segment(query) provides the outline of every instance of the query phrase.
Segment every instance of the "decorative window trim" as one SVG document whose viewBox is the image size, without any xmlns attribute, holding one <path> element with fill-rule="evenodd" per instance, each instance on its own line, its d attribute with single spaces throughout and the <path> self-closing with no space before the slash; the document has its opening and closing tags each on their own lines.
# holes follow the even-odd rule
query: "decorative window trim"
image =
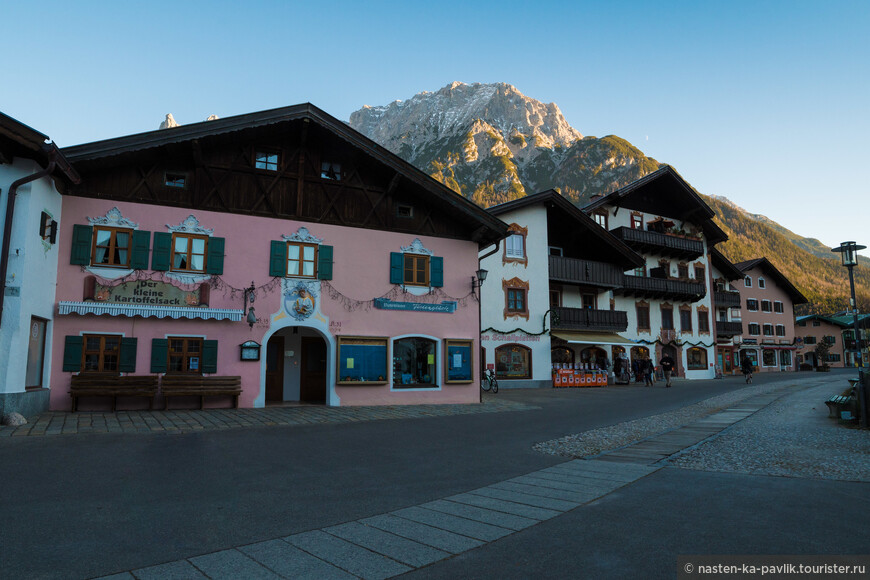
<svg viewBox="0 0 870 580">
<path fill-rule="evenodd" d="M 126 227 L 106 226 L 99 225 L 93 227 L 93 231 L 90 254 L 90 268 L 103 268 L 113 270 L 131 270 L 130 263 L 132 256 L 133 247 L 132 230 Z M 114 264 L 94 263 L 94 259 L 96 255 L 97 245 L 98 231 L 110 232 L 109 244 L 108 248 L 117 247 L 113 244 L 117 243 L 117 233 L 125 233 L 128 238 L 128 246 L 126 247 L 127 257 L 126 263 L 122 264 Z"/>
<path fill-rule="evenodd" d="M 202 227 L 198 219 L 192 213 L 178 225 L 174 226 L 166 224 L 166 227 L 170 233 L 181 233 L 208 236 L 213 236 L 214 229 Z"/>
<path fill-rule="evenodd" d="M 637 320 L 637 327 L 638 331 L 651 331 L 651 321 L 650 304 L 645 301 L 637 301 L 635 304 L 635 313 Z M 638 314 L 638 308 L 645 308 L 647 311 L 646 322 L 646 326 L 640 326 L 641 322 L 640 317 Z"/>
<path fill-rule="evenodd" d="M 759 277 L 757 281 L 759 290 L 760 289 L 766 289 L 766 282 L 764 278 L 763 277 Z"/>
<path fill-rule="evenodd" d="M 747 298 L 746 301 L 746 307 L 747 311 L 752 312 L 758 312 L 760 308 L 760 302 L 758 299 L 752 298 Z M 751 302 L 754 302 L 755 308 L 751 308 L 750 306 Z"/>
<path fill-rule="evenodd" d="M 508 256 L 507 251 L 507 238 L 506 238 L 503 252 L 502 261 L 503 265 L 509 263 L 514 263 L 521 264 L 527 268 L 528 262 L 527 241 L 528 229 L 527 227 L 523 227 L 515 223 L 511 223 L 508 228 L 508 235 L 518 235 L 522 236 L 522 257 Z"/>
<path fill-rule="evenodd" d="M 403 287 L 408 288 L 412 287 L 430 289 L 430 256 L 406 252 L 408 253 L 403 253 Z M 424 264 L 422 269 L 424 277 L 422 281 L 417 281 L 409 282 L 405 275 L 407 260 L 410 256 L 414 261 L 422 260 Z M 415 272 L 419 270 L 416 266 L 411 269 Z"/>
<path fill-rule="evenodd" d="M 780 336 L 784 337 L 786 334 L 786 329 L 785 325 L 781 324 L 776 324 L 774 328 L 775 337 L 776 336 Z M 782 332 L 780 334 L 780 330 L 781 328 Z"/>
<path fill-rule="evenodd" d="M 762 327 L 762 335 L 765 336 L 774 336 L 774 328 L 772 323 L 764 323 Z M 768 328 L 771 329 L 769 333 L 767 332 Z"/>
<path fill-rule="evenodd" d="M 774 301 L 773 305 L 773 309 L 774 313 L 783 314 L 784 312 L 784 303 L 781 301 L 776 300 L 778 301 Z"/>
<path fill-rule="evenodd" d="M 712 331 L 710 329 L 711 325 L 709 309 L 705 306 L 699 306 L 696 308 L 698 319 L 698 329 L 697 327 L 698 334 L 705 334 L 709 335 Z M 702 328 L 701 321 L 702 319 L 706 320 L 706 324 L 707 326 L 706 330 Z"/>
<path fill-rule="evenodd" d="M 752 278 L 748 275 L 744 277 L 744 287 L 751 288 L 752 286 Z"/>
<path fill-rule="evenodd" d="M 762 312 L 771 313 L 773 312 L 773 305 L 771 301 L 766 299 L 762 299 L 764 300 L 761 300 L 761 310 Z"/>
<path fill-rule="evenodd" d="M 135 230 L 139 228 L 139 224 L 132 221 L 124 217 L 118 207 L 116 206 L 107 212 L 105 216 L 96 217 L 96 218 L 86 217 L 90 226 L 106 226 L 110 227 L 134 229 Z"/>
<path fill-rule="evenodd" d="M 282 235 L 282 240 L 289 242 L 295 242 L 313 244 L 320 244 L 323 242 L 323 238 L 318 238 L 309 232 L 309 231 L 306 227 L 302 226 L 294 233 L 289 235 Z"/>
<path fill-rule="evenodd" d="M 747 326 L 747 331 L 748 335 L 753 336 L 761 336 L 761 327 L 758 323 L 750 322 Z M 752 332 L 754 328 L 755 332 Z"/>
<path fill-rule="evenodd" d="M 644 230 L 644 213 L 636 211 L 632 211 L 630 215 L 630 223 L 631 229 L 635 229 Z"/>
<path fill-rule="evenodd" d="M 318 269 L 318 262 L 319 244 L 302 242 L 287 241 L 287 259 L 285 265 L 285 278 L 302 278 L 312 280 L 317 279 Z M 304 249 L 307 247 L 314 247 L 313 267 L 313 271 L 311 275 L 306 275 L 302 273 L 304 269 Z M 298 274 L 289 274 L 289 267 L 291 260 L 289 256 L 291 244 L 299 247 L 299 256 L 295 261 L 300 265 Z"/>
<path fill-rule="evenodd" d="M 676 322 L 673 317 L 673 305 L 668 303 L 662 303 L 660 306 L 660 311 L 661 329 L 665 330 L 676 331 Z M 671 328 L 665 328 L 664 323 L 664 311 L 670 311 L 671 324 Z"/>
<path fill-rule="evenodd" d="M 408 246 L 400 246 L 400 251 L 403 253 L 407 253 L 420 254 L 430 256 L 434 255 L 433 251 L 426 248 L 425 247 L 419 238 L 415 238 L 412 243 Z"/>
<path fill-rule="evenodd" d="M 502 285 L 505 299 L 504 306 L 503 316 L 506 321 L 509 318 L 523 318 L 529 321 L 529 295 L 530 283 L 515 277 L 509 280 L 502 279 Z M 508 310 L 508 290 L 522 290 L 525 292 L 524 311 L 512 311 Z"/>
<path fill-rule="evenodd" d="M 194 234 L 183 232 L 173 232 L 171 240 L 170 257 L 170 268 L 169 272 L 183 275 L 201 277 L 206 275 L 205 273 L 207 264 L 209 236 L 198 234 Z M 193 255 L 192 243 L 196 239 L 203 239 L 204 243 L 202 257 L 203 261 L 203 265 L 202 269 L 194 269 L 189 267 L 185 269 L 174 267 L 175 255 L 182 252 L 175 252 L 176 240 L 180 237 L 188 240 L 187 255 L 189 257 Z M 188 259 L 188 267 L 190 265 Z"/>
<path fill-rule="evenodd" d="M 689 272 L 690 274 L 689 265 L 687 262 L 678 262 L 677 269 L 677 278 L 686 280 L 689 279 Z"/>
<path fill-rule="evenodd" d="M 684 304 L 679 307 L 680 315 L 680 332 L 692 334 L 694 331 L 692 316 L 692 309 L 691 305 Z M 688 327 L 684 329 L 683 322 L 683 312 L 687 313 Z"/>
</svg>

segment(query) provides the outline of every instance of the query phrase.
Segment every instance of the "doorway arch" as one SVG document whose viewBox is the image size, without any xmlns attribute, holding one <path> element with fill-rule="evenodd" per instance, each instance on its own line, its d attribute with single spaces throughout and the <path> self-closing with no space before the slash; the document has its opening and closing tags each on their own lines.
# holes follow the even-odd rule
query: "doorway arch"
<svg viewBox="0 0 870 580">
<path fill-rule="evenodd" d="M 271 387 L 269 394 L 275 397 L 274 374 L 279 371 L 283 386 L 280 400 L 321 401 L 328 406 L 340 406 L 340 400 L 335 390 L 335 365 L 329 362 L 335 360 L 335 339 L 327 330 L 328 320 L 297 321 L 289 317 L 279 315 L 263 338 L 266 354 L 261 360 L 260 379 L 260 390 L 254 402 L 255 409 L 265 407 L 267 398 L 267 376 Z M 304 371 L 311 371 L 308 378 L 319 382 L 323 386 L 314 391 L 303 391 L 302 377 Z M 294 369 L 299 369 L 295 387 L 292 382 L 297 373 Z M 298 399 L 286 398 L 294 396 L 296 392 L 300 393 Z M 279 356 L 280 365 L 276 364 L 275 356 Z M 288 342 L 294 345 L 292 349 L 287 347 Z M 287 337 L 294 337 L 291 342 Z M 270 361 L 270 350 L 273 357 Z"/>
</svg>

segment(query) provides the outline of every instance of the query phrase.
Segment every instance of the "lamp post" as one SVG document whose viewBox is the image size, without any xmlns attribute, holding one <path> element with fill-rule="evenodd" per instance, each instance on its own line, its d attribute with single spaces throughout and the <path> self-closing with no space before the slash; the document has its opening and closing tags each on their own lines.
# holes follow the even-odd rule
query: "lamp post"
<svg viewBox="0 0 870 580">
<path fill-rule="evenodd" d="M 472 295 L 475 295 L 475 290 L 481 288 L 483 283 L 487 276 L 488 272 L 487 270 L 480 268 L 476 271 L 476 279 L 473 275 L 471 287 Z M 478 300 L 478 353 L 480 352 L 482 331 L 481 324 L 482 326 L 482 314 L 481 316 L 482 303 L 481 296 L 477 296 Z M 482 389 L 478 389 L 479 393 L 479 401 L 482 402 Z M 480 376 L 483 377 L 483 369 L 480 369 Z"/>
<path fill-rule="evenodd" d="M 831 251 L 841 254 L 842 265 L 848 268 L 851 294 L 850 302 L 853 318 L 854 335 L 857 349 L 859 380 L 857 392 L 858 396 L 858 406 L 860 413 L 860 425 L 862 429 L 868 429 L 868 413 L 870 409 L 868 405 L 868 386 L 865 381 L 863 366 L 863 358 L 860 348 L 860 335 L 853 269 L 858 263 L 858 251 L 866 248 L 866 246 L 858 245 L 853 241 L 847 241 Z"/>
</svg>

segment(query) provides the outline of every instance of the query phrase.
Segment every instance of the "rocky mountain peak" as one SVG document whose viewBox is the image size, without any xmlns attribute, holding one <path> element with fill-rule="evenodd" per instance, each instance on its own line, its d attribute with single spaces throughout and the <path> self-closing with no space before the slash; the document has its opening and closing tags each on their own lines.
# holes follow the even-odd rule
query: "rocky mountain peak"
<svg viewBox="0 0 870 580">
<path fill-rule="evenodd" d="M 164 129 L 173 128 L 179 126 L 179 125 L 176 121 L 171 113 L 166 114 L 164 121 L 160 122 L 159 129 Z"/>
<path fill-rule="evenodd" d="M 366 106 L 351 114 L 349 125 L 395 152 L 405 151 L 404 156 L 414 159 L 413 151 L 441 137 L 469 131 L 478 120 L 485 122 L 503 135 L 520 135 L 543 146 L 569 146 L 584 136 L 570 126 L 555 103 L 546 104 L 524 95 L 515 87 L 506 83 L 491 84 L 454 82 L 434 92 L 420 92 L 407 101 L 396 101 L 384 106 Z"/>
</svg>

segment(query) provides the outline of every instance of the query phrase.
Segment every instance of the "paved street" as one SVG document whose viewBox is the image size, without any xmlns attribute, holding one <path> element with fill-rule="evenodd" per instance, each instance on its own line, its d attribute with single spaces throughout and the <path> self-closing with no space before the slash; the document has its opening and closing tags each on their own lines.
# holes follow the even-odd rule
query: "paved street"
<svg viewBox="0 0 870 580">
<path fill-rule="evenodd" d="M 535 443 L 675 410 L 745 386 L 739 378 L 676 384 L 675 388 L 614 387 L 603 389 L 516 391 L 504 390 L 474 411 L 405 410 L 405 418 L 386 412 L 351 419 L 348 410 L 316 409 L 328 422 L 197 429 L 193 432 L 89 433 L 0 437 L 0 463 L 17 467 L 4 483 L 2 544 L 4 578 L 89 578 L 121 573 L 123 577 L 297 577 L 306 570 L 315 577 L 335 576 L 386 577 L 404 573 L 426 577 L 491 577 L 674 576 L 678 553 L 866 553 L 851 515 L 866 510 L 869 484 L 674 469 L 658 461 L 669 444 L 690 445 L 721 430 L 722 434 L 772 401 L 815 387 L 838 393 L 845 385 L 845 373 L 757 376 L 756 384 L 776 381 L 776 396 L 755 397 L 662 440 L 651 439 L 586 462 L 531 451 Z M 342 423 L 328 419 L 331 411 L 342 411 Z M 290 408 L 270 411 L 305 413 L 305 408 Z"/>
</svg>

